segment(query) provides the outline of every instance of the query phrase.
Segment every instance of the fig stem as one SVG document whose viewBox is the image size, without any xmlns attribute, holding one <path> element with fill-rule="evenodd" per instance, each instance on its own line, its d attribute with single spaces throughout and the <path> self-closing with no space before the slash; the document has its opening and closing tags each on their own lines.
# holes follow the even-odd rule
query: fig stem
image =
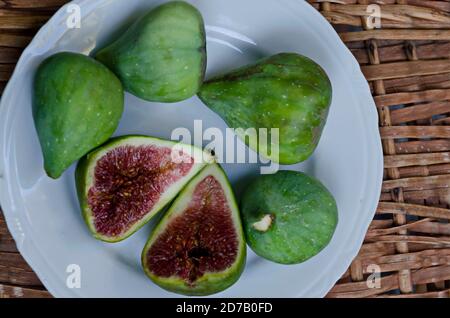
<svg viewBox="0 0 450 318">
<path fill-rule="evenodd" d="M 260 220 L 252 224 L 252 227 L 258 231 L 263 232 L 264 232 L 268 231 L 273 223 L 273 221 L 275 217 L 273 214 L 265 214 Z"/>
</svg>

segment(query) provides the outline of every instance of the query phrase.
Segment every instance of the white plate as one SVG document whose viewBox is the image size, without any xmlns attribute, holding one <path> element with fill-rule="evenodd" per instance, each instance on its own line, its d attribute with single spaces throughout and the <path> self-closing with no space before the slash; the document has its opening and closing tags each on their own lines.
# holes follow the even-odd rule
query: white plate
<svg viewBox="0 0 450 318">
<path fill-rule="evenodd" d="M 290 266 L 277 265 L 259 258 L 249 250 L 246 269 L 238 283 L 217 296 L 226 297 L 320 297 L 325 295 L 348 266 L 359 249 L 378 202 L 382 178 L 382 152 L 378 130 L 376 109 L 367 84 L 356 61 L 332 28 L 319 13 L 305 2 L 300 0 L 190 0 L 202 13 L 207 26 L 208 44 L 208 75 L 231 69 L 262 57 L 284 51 L 301 53 L 317 61 L 330 76 L 333 87 L 333 102 L 328 122 L 318 148 L 312 158 L 305 163 L 288 169 L 300 169 L 320 179 L 330 190 L 337 200 L 340 220 L 332 242 L 319 255 L 300 265 Z M 47 178 L 42 167 L 42 157 L 31 114 L 32 79 L 37 66 L 46 57 L 59 51 L 72 51 L 88 53 L 104 44 L 128 22 L 132 21 L 146 10 L 164 1 L 136 0 L 79 0 L 73 2 L 80 6 L 82 16 L 81 29 L 68 29 L 65 24 L 69 14 L 65 6 L 42 28 L 22 56 L 2 98 L 0 112 L 0 176 L 0 199 L 9 228 L 22 254 L 54 296 L 65 297 L 79 296 L 134 297 L 158 297 L 175 296 L 158 287 L 146 278 L 140 266 L 140 254 L 152 225 L 147 226 L 124 242 L 113 245 L 93 240 L 81 218 L 74 188 L 73 166 L 57 181 Z M 206 107 L 195 97 L 177 104 L 146 103 L 128 95 L 126 99 L 126 110 L 116 135 L 138 133 L 170 138 L 172 129 L 178 127 L 193 128 L 193 119 L 203 119 L 204 127 L 226 127 L 223 121 Z M 229 165 L 224 166 L 239 196 L 247 176 L 258 172 L 258 165 Z M 69 264 L 78 264 L 81 270 L 81 288 L 70 289 L 65 283 L 69 275 L 66 271 Z"/>
</svg>

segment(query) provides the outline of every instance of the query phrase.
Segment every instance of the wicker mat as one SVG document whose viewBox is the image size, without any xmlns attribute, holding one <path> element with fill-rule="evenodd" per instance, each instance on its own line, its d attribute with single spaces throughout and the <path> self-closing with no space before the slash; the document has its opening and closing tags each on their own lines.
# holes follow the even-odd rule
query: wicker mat
<svg viewBox="0 0 450 318">
<path fill-rule="evenodd" d="M 372 90 L 379 114 L 381 135 L 385 157 L 385 173 L 381 197 L 376 216 L 371 225 L 360 253 L 345 274 L 330 292 L 328 297 L 450 297 L 450 289 L 450 171 L 450 1 L 399 0 L 359 1 L 355 0 L 317 1 L 311 0 L 312 5 L 322 13 L 333 25 L 359 62 Z M 66 0 L 0 0 L 0 94 L 8 80 L 21 52 L 39 28 Z M 0 212 L 0 297 L 49 297 L 40 281 L 18 253 Z"/>
</svg>

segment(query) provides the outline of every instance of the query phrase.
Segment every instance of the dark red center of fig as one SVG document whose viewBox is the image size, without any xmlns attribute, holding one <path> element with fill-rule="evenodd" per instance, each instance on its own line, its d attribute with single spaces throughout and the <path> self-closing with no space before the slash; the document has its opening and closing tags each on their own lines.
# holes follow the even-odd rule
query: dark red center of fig
<svg viewBox="0 0 450 318">
<path fill-rule="evenodd" d="M 111 237 L 117 236 L 123 233 L 140 220 L 150 211 L 161 196 L 172 184 L 188 174 L 193 165 L 193 159 L 188 163 L 174 163 L 171 159 L 171 147 L 158 147 L 153 145 L 145 146 L 135 146 L 127 145 L 118 147 L 110 151 L 97 162 L 94 173 L 94 186 L 89 189 L 88 196 L 88 203 L 93 213 L 95 228 L 100 234 Z"/>
<path fill-rule="evenodd" d="M 189 284 L 194 284 L 197 279 L 207 272 L 217 272 L 224 271 L 235 262 L 238 251 L 238 241 L 232 218 L 232 214 L 225 195 L 220 183 L 212 176 L 208 176 L 197 185 L 187 208 L 170 222 L 152 245 L 147 254 L 147 264 L 152 273 L 160 277 L 179 276 Z"/>
</svg>

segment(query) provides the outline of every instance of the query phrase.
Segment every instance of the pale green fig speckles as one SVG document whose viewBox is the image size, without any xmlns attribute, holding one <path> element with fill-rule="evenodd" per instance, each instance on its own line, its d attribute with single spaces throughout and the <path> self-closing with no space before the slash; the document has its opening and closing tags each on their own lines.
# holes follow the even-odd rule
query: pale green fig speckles
<svg viewBox="0 0 450 318">
<path fill-rule="evenodd" d="M 90 57 L 75 53 L 63 52 L 54 55 L 45 60 L 38 68 L 34 81 L 33 114 L 35 124 L 44 157 L 44 167 L 48 175 L 53 178 L 57 178 L 73 163 L 94 148 L 106 141 L 114 132 L 122 115 L 124 104 L 124 95 L 122 85 L 116 76 L 104 66 Z"/>
<path fill-rule="evenodd" d="M 228 125 L 234 128 L 279 128 L 279 156 L 270 156 L 269 159 L 284 164 L 293 164 L 306 160 L 314 151 L 318 143 L 327 118 L 332 96 L 332 89 L 331 84 L 326 74 L 320 66 L 306 57 L 293 53 L 281 53 L 265 59 L 222 76 L 207 81 L 200 90 L 199 96 L 206 105 L 222 117 Z M 263 154 L 271 154 L 270 149 L 259 149 L 258 143 L 249 143 L 249 147 Z"/>
<path fill-rule="evenodd" d="M 272 261 L 283 264 L 293 264 L 303 262 L 317 254 L 330 242 L 338 222 L 338 215 L 336 203 L 330 192 L 317 180 L 302 173 L 293 171 L 280 171 L 276 174 L 261 176 L 249 185 L 242 198 L 241 210 L 244 228 L 248 244 L 260 256 Z M 269 214 L 271 219 L 266 219 Z"/>
<path fill-rule="evenodd" d="M 175 102 L 183 100 L 196 94 L 203 81 L 206 65 L 206 39 L 203 18 L 198 10 L 186 2 L 176 1 L 161 5 L 148 13 L 134 24 L 116 41 L 97 53 L 96 58 L 110 68 L 122 81 L 126 90 L 144 100 L 162 102 Z"/>
</svg>

